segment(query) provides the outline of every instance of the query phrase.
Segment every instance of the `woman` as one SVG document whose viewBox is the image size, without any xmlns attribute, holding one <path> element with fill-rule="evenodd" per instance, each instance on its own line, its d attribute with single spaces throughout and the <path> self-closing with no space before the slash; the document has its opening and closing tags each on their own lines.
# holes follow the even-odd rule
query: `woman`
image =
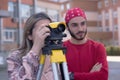
<svg viewBox="0 0 120 80">
<path fill-rule="evenodd" d="M 50 30 L 46 27 L 51 21 L 52 23 L 52 21 L 47 14 L 43 13 L 33 14 L 30 18 L 29 17 L 25 24 L 24 31 L 23 40 L 22 45 L 18 49 L 13 51 L 8 57 L 7 60 L 8 66 L 8 70 L 9 80 L 36 80 L 38 70 L 39 62 L 39 56 L 41 55 L 42 51 L 43 50 L 41 50 L 44 45 L 44 41 L 46 37 L 50 35 Z M 43 68 L 42 79 L 43 80 L 53 80 L 53 76 L 51 67 L 49 62 L 49 58 L 46 58 L 44 70 Z"/>
</svg>

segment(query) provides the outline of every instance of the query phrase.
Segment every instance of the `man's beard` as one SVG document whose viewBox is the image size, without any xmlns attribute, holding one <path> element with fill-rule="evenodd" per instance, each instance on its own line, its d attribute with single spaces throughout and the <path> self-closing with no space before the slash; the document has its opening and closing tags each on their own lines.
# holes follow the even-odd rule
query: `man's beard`
<svg viewBox="0 0 120 80">
<path fill-rule="evenodd" d="M 83 40 L 85 37 L 87 33 L 87 28 L 86 31 L 80 31 L 75 34 L 83 33 L 84 34 L 83 37 L 78 38 L 77 35 L 76 37 L 74 33 L 69 30 L 71 29 L 68 29 L 68 30 L 73 38 L 77 40 Z"/>
</svg>

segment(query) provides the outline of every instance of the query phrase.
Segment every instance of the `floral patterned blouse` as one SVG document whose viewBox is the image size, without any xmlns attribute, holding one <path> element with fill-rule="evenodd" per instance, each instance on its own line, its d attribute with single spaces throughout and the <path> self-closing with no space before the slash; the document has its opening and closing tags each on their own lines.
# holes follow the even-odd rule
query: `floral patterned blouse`
<svg viewBox="0 0 120 80">
<path fill-rule="evenodd" d="M 31 55 L 35 53 L 31 51 L 30 50 L 29 55 L 25 56 L 22 57 L 22 60 L 19 56 L 20 54 L 20 50 L 19 52 L 18 50 L 13 52 L 7 57 L 8 69 L 8 74 L 9 80 L 36 80 L 37 74 L 39 63 L 39 58 L 36 58 L 35 56 Z M 49 58 L 49 57 L 48 55 L 45 61 L 45 65 L 43 69 L 41 80 L 53 80 L 53 76 L 52 69 Z"/>
</svg>

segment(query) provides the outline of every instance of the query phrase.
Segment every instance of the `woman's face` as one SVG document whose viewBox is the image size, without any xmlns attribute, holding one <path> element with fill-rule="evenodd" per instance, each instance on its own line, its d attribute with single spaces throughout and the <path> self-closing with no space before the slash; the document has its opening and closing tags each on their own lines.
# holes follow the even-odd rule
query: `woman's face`
<svg viewBox="0 0 120 80">
<path fill-rule="evenodd" d="M 44 20 L 39 20 L 34 26 L 33 30 L 32 31 L 32 39 L 34 42 L 35 37 L 39 35 L 36 35 L 36 31 L 37 32 L 40 34 L 42 34 L 44 31 L 44 29 L 42 29 L 49 25 L 50 21 L 49 19 L 42 19 Z M 41 33 L 41 31 L 42 31 L 42 32 Z"/>
<path fill-rule="evenodd" d="M 50 21 L 47 19 L 42 19 L 44 20 L 40 20 L 34 25 L 34 29 L 32 30 L 36 31 L 39 27 L 46 25 L 46 26 L 49 25 Z"/>
</svg>

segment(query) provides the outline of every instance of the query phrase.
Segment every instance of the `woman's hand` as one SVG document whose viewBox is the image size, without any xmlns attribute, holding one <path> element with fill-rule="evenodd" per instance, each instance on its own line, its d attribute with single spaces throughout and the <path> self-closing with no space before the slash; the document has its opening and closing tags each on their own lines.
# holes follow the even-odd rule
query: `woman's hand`
<svg viewBox="0 0 120 80">
<path fill-rule="evenodd" d="M 48 38 L 46 37 L 50 35 L 50 29 L 47 27 L 45 27 L 49 25 L 46 23 L 41 24 L 41 23 L 38 22 L 39 24 L 36 24 L 33 30 L 32 36 L 33 42 L 33 46 L 31 50 L 39 55 L 40 51 L 42 48 L 42 46 L 43 48 L 45 44 L 44 43 L 46 38 Z"/>
</svg>

